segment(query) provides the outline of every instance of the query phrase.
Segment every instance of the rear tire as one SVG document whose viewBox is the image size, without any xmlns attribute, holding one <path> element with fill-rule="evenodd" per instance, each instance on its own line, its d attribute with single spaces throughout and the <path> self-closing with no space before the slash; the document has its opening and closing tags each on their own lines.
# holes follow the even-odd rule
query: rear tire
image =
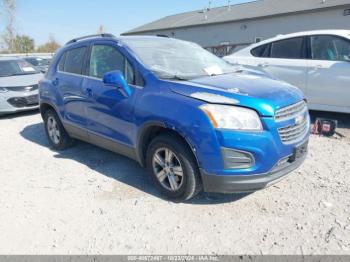
<svg viewBox="0 0 350 262">
<path fill-rule="evenodd" d="M 44 115 L 45 132 L 49 141 L 50 146 L 56 150 L 64 150 L 71 146 L 73 142 L 72 138 L 70 138 L 70 137 L 64 128 L 56 112 L 52 110 L 47 110 Z"/>
<path fill-rule="evenodd" d="M 154 139 L 151 143 L 148 148 L 146 160 L 148 172 L 150 175 L 156 187 L 163 195 L 172 200 L 177 201 L 186 201 L 192 198 L 200 192 L 202 188 L 200 178 L 198 166 L 193 154 L 184 141 L 176 136 L 169 134 L 162 134 Z"/>
</svg>

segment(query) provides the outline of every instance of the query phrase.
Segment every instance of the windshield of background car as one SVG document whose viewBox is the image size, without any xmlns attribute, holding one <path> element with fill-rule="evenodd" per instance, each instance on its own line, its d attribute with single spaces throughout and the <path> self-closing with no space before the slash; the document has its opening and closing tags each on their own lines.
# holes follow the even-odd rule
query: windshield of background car
<svg viewBox="0 0 350 262">
<path fill-rule="evenodd" d="M 26 58 L 25 60 L 35 66 L 48 66 L 50 64 L 50 60 L 49 59 L 39 58 Z"/>
<path fill-rule="evenodd" d="M 191 79 L 203 76 L 208 76 L 219 75 L 234 72 L 235 68 L 216 56 L 207 51 L 198 45 L 193 43 L 169 38 L 162 38 L 139 39 L 128 39 L 124 41 L 129 48 L 132 49 L 139 59 L 160 78 L 167 79 Z"/>
<path fill-rule="evenodd" d="M 27 62 L 23 60 L 9 60 L 1 61 L 0 59 L 0 77 L 6 77 L 10 76 L 23 75 L 34 74 L 39 73 L 32 65 Z"/>
</svg>

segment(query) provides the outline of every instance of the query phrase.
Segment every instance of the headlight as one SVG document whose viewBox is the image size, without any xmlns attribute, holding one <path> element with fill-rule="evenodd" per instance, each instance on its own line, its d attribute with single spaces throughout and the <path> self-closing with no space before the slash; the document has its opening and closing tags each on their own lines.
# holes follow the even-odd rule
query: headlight
<svg viewBox="0 0 350 262">
<path fill-rule="evenodd" d="M 206 104 L 199 107 L 203 110 L 210 120 L 215 128 L 222 129 L 240 130 L 249 131 L 262 131 L 262 124 L 258 115 L 254 110 L 248 109 L 242 107 L 221 105 L 210 104 Z"/>
<path fill-rule="evenodd" d="M 7 91 L 9 90 L 4 87 L 0 87 L 0 93 L 2 93 L 9 92 Z"/>
</svg>

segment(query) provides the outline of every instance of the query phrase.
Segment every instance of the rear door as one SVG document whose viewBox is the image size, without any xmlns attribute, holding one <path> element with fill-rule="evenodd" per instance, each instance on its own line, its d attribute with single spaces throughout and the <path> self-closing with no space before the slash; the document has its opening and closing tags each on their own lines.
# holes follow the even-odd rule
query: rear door
<svg viewBox="0 0 350 262">
<path fill-rule="evenodd" d="M 306 93 L 306 77 L 307 73 L 306 44 L 306 37 L 297 37 L 293 38 L 276 41 L 269 44 L 268 48 L 269 48 L 267 57 L 260 58 L 256 65 L 261 70 L 277 78 L 293 85 L 297 87 Z"/>
<path fill-rule="evenodd" d="M 347 112 L 350 108 L 350 40 L 339 36 L 329 35 L 314 35 L 309 37 L 310 49 L 310 59 L 308 62 L 307 87 L 307 95 L 310 106 L 313 109 L 337 110 L 338 106 L 340 111 L 342 106 Z"/>
<path fill-rule="evenodd" d="M 63 106 L 63 116 L 65 124 L 72 125 L 69 127 L 76 127 L 80 129 L 85 129 L 87 125 L 86 114 L 86 107 L 88 102 L 87 98 L 87 94 L 82 91 L 83 73 L 87 55 L 87 46 L 78 46 L 65 52 L 58 65 L 57 73 L 53 80 L 53 85 L 57 86 L 57 90 L 60 94 L 61 101 L 60 102 Z M 83 137 L 87 136 L 87 132 Z"/>
</svg>

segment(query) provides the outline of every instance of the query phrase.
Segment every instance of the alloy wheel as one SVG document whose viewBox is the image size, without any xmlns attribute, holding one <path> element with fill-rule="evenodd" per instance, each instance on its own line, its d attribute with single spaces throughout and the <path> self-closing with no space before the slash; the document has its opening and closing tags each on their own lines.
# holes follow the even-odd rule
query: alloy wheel
<svg viewBox="0 0 350 262">
<path fill-rule="evenodd" d="M 47 120 L 47 130 L 51 141 L 56 145 L 60 143 L 60 132 L 57 121 L 56 121 L 54 117 L 50 116 L 49 116 Z"/>
<path fill-rule="evenodd" d="M 154 154 L 152 163 L 153 167 L 153 171 L 161 185 L 166 189 L 171 191 L 175 191 L 179 189 L 182 185 L 184 180 L 184 176 L 183 169 L 180 162 L 178 158 L 174 152 L 167 148 L 160 148 Z"/>
</svg>

